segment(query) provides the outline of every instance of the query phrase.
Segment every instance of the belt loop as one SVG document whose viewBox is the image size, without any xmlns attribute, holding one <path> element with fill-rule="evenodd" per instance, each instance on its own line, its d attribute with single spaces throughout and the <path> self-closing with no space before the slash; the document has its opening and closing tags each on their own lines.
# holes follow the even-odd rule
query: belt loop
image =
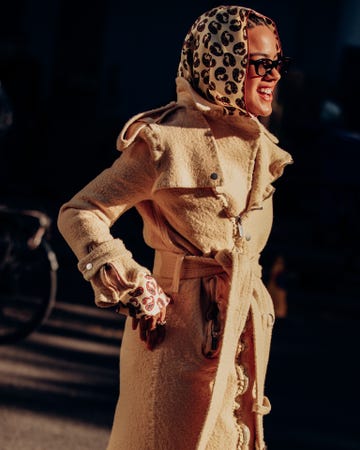
<svg viewBox="0 0 360 450">
<path fill-rule="evenodd" d="M 185 255 L 181 254 L 176 254 L 174 267 L 174 271 L 172 281 L 171 292 L 178 293 L 182 266 L 184 258 Z"/>
</svg>

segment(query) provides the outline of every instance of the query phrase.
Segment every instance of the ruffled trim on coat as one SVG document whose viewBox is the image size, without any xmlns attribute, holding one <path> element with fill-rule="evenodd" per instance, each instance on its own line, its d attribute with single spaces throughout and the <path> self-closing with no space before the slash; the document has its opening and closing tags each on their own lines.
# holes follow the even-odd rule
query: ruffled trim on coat
<svg viewBox="0 0 360 450">
<path fill-rule="evenodd" d="M 255 158 L 252 182 L 252 187 L 248 203 L 247 210 L 257 209 L 261 208 L 262 202 L 273 194 L 275 190 L 273 184 L 283 173 L 286 166 L 293 163 L 293 159 L 291 155 L 277 145 L 278 139 L 271 133 L 259 122 L 261 133 Z"/>
</svg>

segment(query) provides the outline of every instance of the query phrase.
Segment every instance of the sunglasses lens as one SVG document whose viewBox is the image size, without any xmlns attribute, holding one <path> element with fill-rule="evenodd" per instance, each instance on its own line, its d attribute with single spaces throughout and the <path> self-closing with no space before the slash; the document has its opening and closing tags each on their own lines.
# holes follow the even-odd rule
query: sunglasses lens
<svg viewBox="0 0 360 450">
<path fill-rule="evenodd" d="M 265 60 L 259 60 L 255 66 L 255 69 L 258 76 L 263 76 L 270 71 L 271 71 L 272 67 L 271 60 L 269 65 L 269 61 Z"/>
<path fill-rule="evenodd" d="M 274 66 L 273 63 L 273 61 L 269 60 L 264 60 L 262 64 L 260 66 L 262 75 L 266 75 L 264 74 L 270 73 Z"/>
<path fill-rule="evenodd" d="M 262 77 L 266 75 L 271 73 L 274 68 L 282 74 L 286 74 L 290 65 L 291 59 L 287 57 L 280 57 L 276 60 L 266 59 L 261 59 L 256 61 L 252 61 L 252 63 L 255 67 L 256 74 Z"/>
</svg>

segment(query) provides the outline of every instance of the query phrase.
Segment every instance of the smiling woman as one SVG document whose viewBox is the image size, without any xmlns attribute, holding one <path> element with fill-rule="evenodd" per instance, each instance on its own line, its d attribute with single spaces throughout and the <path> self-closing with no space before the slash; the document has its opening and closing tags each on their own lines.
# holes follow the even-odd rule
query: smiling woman
<svg viewBox="0 0 360 450">
<path fill-rule="evenodd" d="M 270 411 L 270 402 L 264 394 L 265 377 L 275 313 L 271 298 L 262 281 L 259 257 L 271 232 L 273 181 L 282 175 L 285 166 L 293 161 L 291 156 L 277 145 L 278 141 L 257 119 L 270 114 L 273 91 L 279 79 L 284 59 L 274 21 L 250 9 L 238 6 L 218 6 L 198 17 L 186 35 L 181 52 L 176 81 L 176 99 L 164 106 L 140 113 L 130 119 L 119 133 L 117 148 L 123 153 L 116 161 L 61 207 L 58 223 L 59 229 L 78 258 L 78 268 L 93 287 L 96 304 L 100 307 L 113 307 L 116 312 L 127 316 L 121 348 L 120 395 L 107 450 L 221 450 L 264 450 L 263 415 Z M 120 238 L 111 234 L 112 225 L 131 207 L 135 207 L 143 219 L 145 242 L 156 252 L 152 269 L 137 263 Z"/>
<path fill-rule="evenodd" d="M 252 28 L 248 29 L 248 40 L 250 61 L 245 86 L 245 95 L 247 108 L 248 112 L 256 116 L 267 116 L 271 114 L 272 110 L 273 92 L 276 85 L 281 77 L 278 69 L 280 64 L 279 61 L 279 44 L 272 30 L 263 25 L 259 25 Z"/>
</svg>

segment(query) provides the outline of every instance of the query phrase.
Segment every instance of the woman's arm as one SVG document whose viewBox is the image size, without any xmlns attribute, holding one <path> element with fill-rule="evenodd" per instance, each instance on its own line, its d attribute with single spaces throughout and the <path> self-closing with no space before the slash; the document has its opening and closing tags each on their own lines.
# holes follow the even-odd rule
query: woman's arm
<svg viewBox="0 0 360 450">
<path fill-rule="evenodd" d="M 154 327 L 154 319 L 164 321 L 164 312 L 170 300 L 156 283 L 149 270 L 136 262 L 121 240 L 113 237 L 110 228 L 121 215 L 139 202 L 151 198 L 151 191 L 157 175 L 147 145 L 141 140 L 136 142 L 120 155 L 111 167 L 102 172 L 71 199 L 60 208 L 58 219 L 58 229 L 78 259 L 78 267 L 86 280 L 90 281 L 94 291 L 96 304 L 101 307 L 117 305 L 119 313 L 131 315 L 136 320 L 153 318 L 146 322 L 147 327 Z"/>
</svg>

